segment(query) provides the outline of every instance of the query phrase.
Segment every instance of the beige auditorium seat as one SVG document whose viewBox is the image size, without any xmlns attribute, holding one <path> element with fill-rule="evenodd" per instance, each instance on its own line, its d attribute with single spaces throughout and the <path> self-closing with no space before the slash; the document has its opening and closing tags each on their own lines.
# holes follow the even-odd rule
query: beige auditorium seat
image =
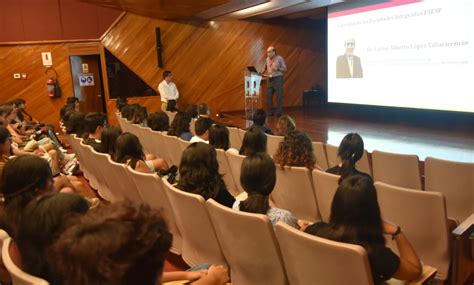
<svg viewBox="0 0 474 285">
<path fill-rule="evenodd" d="M 438 279 L 446 280 L 450 264 L 451 256 L 449 248 L 449 233 L 445 199 L 442 193 L 434 192 L 419 191 L 390 185 L 384 183 L 376 182 L 375 186 L 377 190 L 378 201 L 383 219 L 385 219 L 397 225 L 399 225 L 414 248 L 423 264 L 427 264 L 434 267 L 438 270 Z M 388 245 L 395 251 L 398 252 L 395 241 L 389 241 Z"/>
<path fill-rule="evenodd" d="M 97 189 L 98 185 L 96 180 L 94 176 L 93 166 L 89 161 L 88 153 L 86 148 L 87 146 L 82 140 L 75 137 L 69 141 L 74 142 L 70 145 L 73 147 L 74 152 L 76 155 L 76 157 L 80 164 L 80 168 L 83 173 L 83 176 L 88 180 L 92 187 L 92 188 Z"/>
<path fill-rule="evenodd" d="M 152 153 L 152 145 L 154 144 L 154 140 L 153 142 L 151 134 L 151 129 L 147 127 L 139 126 L 141 125 L 136 125 L 137 127 L 138 133 L 137 137 L 138 135 L 139 140 L 143 147 L 145 153 L 147 154 Z"/>
<path fill-rule="evenodd" d="M 97 190 L 99 195 L 105 200 L 110 202 L 114 202 L 116 197 L 114 197 L 108 184 L 106 175 L 107 175 L 109 164 L 108 159 L 109 155 L 97 152 L 93 149 L 91 149 L 91 155 L 93 160 L 92 160 L 95 165 L 95 170 L 97 171 L 96 176 L 98 183 L 98 188 Z"/>
<path fill-rule="evenodd" d="M 474 163 L 468 163 L 443 160 L 431 157 L 427 157 L 424 164 L 425 172 L 425 191 L 435 191 L 443 193 L 446 198 L 448 216 L 460 222 L 462 222 L 474 213 Z"/>
<path fill-rule="evenodd" d="M 115 162 L 108 155 L 108 160 L 109 164 L 107 170 L 105 174 L 107 178 L 107 182 L 113 195 L 117 195 L 119 200 L 127 200 L 132 201 L 137 203 L 141 203 L 142 199 L 139 194 L 134 182 L 131 179 L 126 169 L 127 165 Z"/>
<path fill-rule="evenodd" d="M 270 196 L 270 200 L 275 207 L 287 210 L 289 211 L 299 219 L 301 219 L 312 222 L 320 220 L 320 215 L 313 187 L 311 175 L 311 171 L 305 167 L 286 167 L 282 170 L 280 165 L 276 165 L 276 184 L 274 189 Z"/>
<path fill-rule="evenodd" d="M 181 146 L 180 146 L 178 141 L 178 137 L 174 136 L 170 136 L 166 134 L 163 133 L 162 136 L 165 148 L 169 155 L 170 160 L 172 165 L 174 165 L 179 166 L 180 164 L 182 153 Z"/>
<path fill-rule="evenodd" d="M 97 168 L 92 151 L 93 149 L 90 145 L 86 145 L 82 140 L 80 143 L 81 152 L 82 158 L 81 156 L 82 161 L 80 161 L 81 167 L 82 165 L 81 170 L 83 170 L 84 176 L 89 182 L 90 186 L 94 189 L 98 190 L 100 186 L 99 185 L 99 179 L 102 177 L 99 177 Z"/>
<path fill-rule="evenodd" d="M 230 194 L 234 196 L 234 197 L 240 194 L 237 187 L 232 174 L 229 163 L 227 159 L 225 151 L 221 149 L 216 149 L 217 160 L 219 164 L 219 172 L 223 177 L 225 183 Z"/>
<path fill-rule="evenodd" d="M 331 214 L 331 207 L 333 198 L 337 190 L 338 186 L 338 181 L 340 176 L 332 174 L 317 170 L 312 170 L 312 176 L 315 193 L 322 221 L 328 222 Z"/>
<path fill-rule="evenodd" d="M 205 201 L 202 196 L 185 192 L 180 190 L 169 184 L 167 180 L 162 180 L 164 185 L 165 191 L 168 196 L 175 215 L 177 225 L 182 237 L 182 246 L 181 251 L 183 260 L 190 266 L 194 266 L 207 263 L 222 265 L 228 266 L 222 252 L 213 226 L 205 205 Z"/>
<path fill-rule="evenodd" d="M 239 150 L 242 144 L 242 139 L 240 136 L 238 128 L 234 127 L 227 127 L 229 131 L 229 137 L 230 147 Z"/>
<path fill-rule="evenodd" d="M 348 284 L 369 285 L 373 284 L 368 256 L 365 249 L 358 245 L 337 242 L 314 236 L 305 233 L 297 230 L 281 222 L 278 222 L 275 229 L 285 265 L 286 271 L 291 285 L 305 285 L 309 284 L 320 285 L 335 285 Z"/>
<path fill-rule="evenodd" d="M 140 134 L 139 125 L 133 123 L 129 123 L 128 130 L 129 133 L 133 134 L 139 138 L 140 138 Z"/>
<path fill-rule="evenodd" d="M 422 189 L 419 165 L 419 160 L 417 155 L 411 155 L 391 153 L 374 150 L 372 153 L 373 177 L 374 181 L 377 181 L 401 187 L 420 190 Z"/>
<path fill-rule="evenodd" d="M 285 272 L 282 258 L 272 225 L 267 216 L 259 214 L 247 213 L 233 210 L 221 205 L 212 199 L 209 199 L 206 203 L 220 243 L 225 257 L 229 264 L 232 284 L 237 285 L 263 284 L 282 285 L 289 284 Z"/>
<path fill-rule="evenodd" d="M 181 150 L 183 152 L 188 146 L 192 144 L 190 141 L 187 141 L 180 138 L 178 138 L 178 142 Z"/>
<path fill-rule="evenodd" d="M 327 157 L 325 147 L 323 143 L 321 142 L 312 142 L 314 155 L 315 155 L 316 161 L 317 166 L 318 166 L 323 170 L 325 170 L 329 168 L 328 165 Z"/>
<path fill-rule="evenodd" d="M 174 164 L 172 163 L 170 153 L 166 147 L 164 142 L 163 133 L 161 132 L 150 130 L 151 142 L 152 140 L 151 149 L 151 153 L 156 155 L 162 158 L 170 165 Z"/>
<path fill-rule="evenodd" d="M 327 144 L 326 147 L 328 162 L 328 168 L 330 168 L 336 166 L 341 162 L 339 157 L 338 156 L 338 146 L 330 145 L 332 144 Z M 372 176 L 372 172 L 369 161 L 368 157 L 368 153 L 365 149 L 364 152 L 361 158 L 356 163 L 356 169 L 360 171 L 368 174 Z"/>
<path fill-rule="evenodd" d="M 12 281 L 12 285 L 46 285 L 50 284 L 47 281 L 29 274 L 23 271 L 15 265 L 10 256 L 9 250 L 12 239 L 8 237 L 3 241 L 2 250 L 2 257 L 3 263 L 5 267 L 10 274 Z"/>
<path fill-rule="evenodd" d="M 236 194 L 238 195 L 243 192 L 245 192 L 241 185 L 240 181 L 241 167 L 242 163 L 245 158 L 245 156 L 237 154 L 235 154 L 229 151 L 226 151 L 226 156 L 229 163 L 230 169 L 236 185 L 237 189 L 236 189 L 238 193 Z"/>
<path fill-rule="evenodd" d="M 125 117 L 123 120 L 123 123 L 121 127 L 122 127 L 122 132 L 128 132 L 132 133 L 131 128 L 131 126 L 132 122 L 128 121 Z"/>
<path fill-rule="evenodd" d="M 143 203 L 148 205 L 152 208 L 161 210 L 162 215 L 165 217 L 169 229 L 173 236 L 173 242 L 171 252 L 177 254 L 181 254 L 181 248 L 182 238 L 177 226 L 173 210 L 171 204 L 163 186 L 163 182 L 159 176 L 155 173 L 151 174 L 139 172 L 128 166 L 127 169 L 131 177 L 137 188 Z"/>
<path fill-rule="evenodd" d="M 246 130 L 238 128 L 238 132 L 241 140 L 243 143 L 243 140 L 245 136 Z"/>
<path fill-rule="evenodd" d="M 279 147 L 280 142 L 282 142 L 284 138 L 285 137 L 281 136 L 271 135 L 267 134 L 267 153 L 272 157 L 274 156 Z"/>
</svg>

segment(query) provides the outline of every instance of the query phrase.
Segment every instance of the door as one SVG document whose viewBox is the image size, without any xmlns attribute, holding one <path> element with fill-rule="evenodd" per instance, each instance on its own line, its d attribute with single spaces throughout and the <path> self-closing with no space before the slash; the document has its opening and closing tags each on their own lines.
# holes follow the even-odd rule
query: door
<svg viewBox="0 0 474 285">
<path fill-rule="evenodd" d="M 106 108 L 102 80 L 102 74 L 99 55 L 74 55 L 70 57 L 71 71 L 73 79 L 74 89 L 74 96 L 79 98 L 81 111 L 85 113 L 92 112 L 102 112 L 106 113 Z"/>
</svg>

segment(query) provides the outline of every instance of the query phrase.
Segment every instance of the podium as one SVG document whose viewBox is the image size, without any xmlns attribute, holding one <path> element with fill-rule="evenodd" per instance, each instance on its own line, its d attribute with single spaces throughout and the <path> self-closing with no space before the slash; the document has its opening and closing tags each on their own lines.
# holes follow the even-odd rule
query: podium
<svg viewBox="0 0 474 285">
<path fill-rule="evenodd" d="M 262 80 L 262 76 L 255 72 L 245 71 L 244 74 L 245 108 L 245 118 L 247 122 L 247 128 L 253 120 L 253 116 L 257 109 L 261 108 L 260 95 L 260 88 Z"/>
</svg>

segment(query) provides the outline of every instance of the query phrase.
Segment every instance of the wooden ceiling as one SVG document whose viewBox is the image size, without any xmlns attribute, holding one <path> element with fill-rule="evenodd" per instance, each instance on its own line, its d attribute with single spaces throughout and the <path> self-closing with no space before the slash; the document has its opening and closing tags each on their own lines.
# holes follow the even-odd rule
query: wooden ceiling
<svg viewBox="0 0 474 285">
<path fill-rule="evenodd" d="M 289 19 L 302 18 L 312 18 L 316 19 L 326 15 L 326 6 L 348 1 L 350 0 L 176 0 L 172 1 L 160 0 L 78 0 L 80 1 L 117 9 L 149 17 L 161 19 L 178 20 L 198 19 L 205 20 L 236 20 L 252 18 L 268 19 L 278 17 L 284 17 Z"/>
</svg>

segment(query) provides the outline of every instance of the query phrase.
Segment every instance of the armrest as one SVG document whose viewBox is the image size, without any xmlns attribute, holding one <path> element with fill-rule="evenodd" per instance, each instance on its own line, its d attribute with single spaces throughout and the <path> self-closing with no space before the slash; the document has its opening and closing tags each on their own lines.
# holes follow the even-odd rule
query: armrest
<svg viewBox="0 0 474 285">
<path fill-rule="evenodd" d="M 423 265 L 422 272 L 418 279 L 409 281 L 398 280 L 393 278 L 384 283 L 387 285 L 417 285 L 428 284 L 429 281 L 435 278 L 437 271 L 437 269 L 427 265 Z"/>
<path fill-rule="evenodd" d="M 458 237 L 471 232 L 474 230 L 474 214 L 471 214 L 467 219 L 460 224 L 457 228 L 452 231 L 452 234 Z"/>
</svg>

